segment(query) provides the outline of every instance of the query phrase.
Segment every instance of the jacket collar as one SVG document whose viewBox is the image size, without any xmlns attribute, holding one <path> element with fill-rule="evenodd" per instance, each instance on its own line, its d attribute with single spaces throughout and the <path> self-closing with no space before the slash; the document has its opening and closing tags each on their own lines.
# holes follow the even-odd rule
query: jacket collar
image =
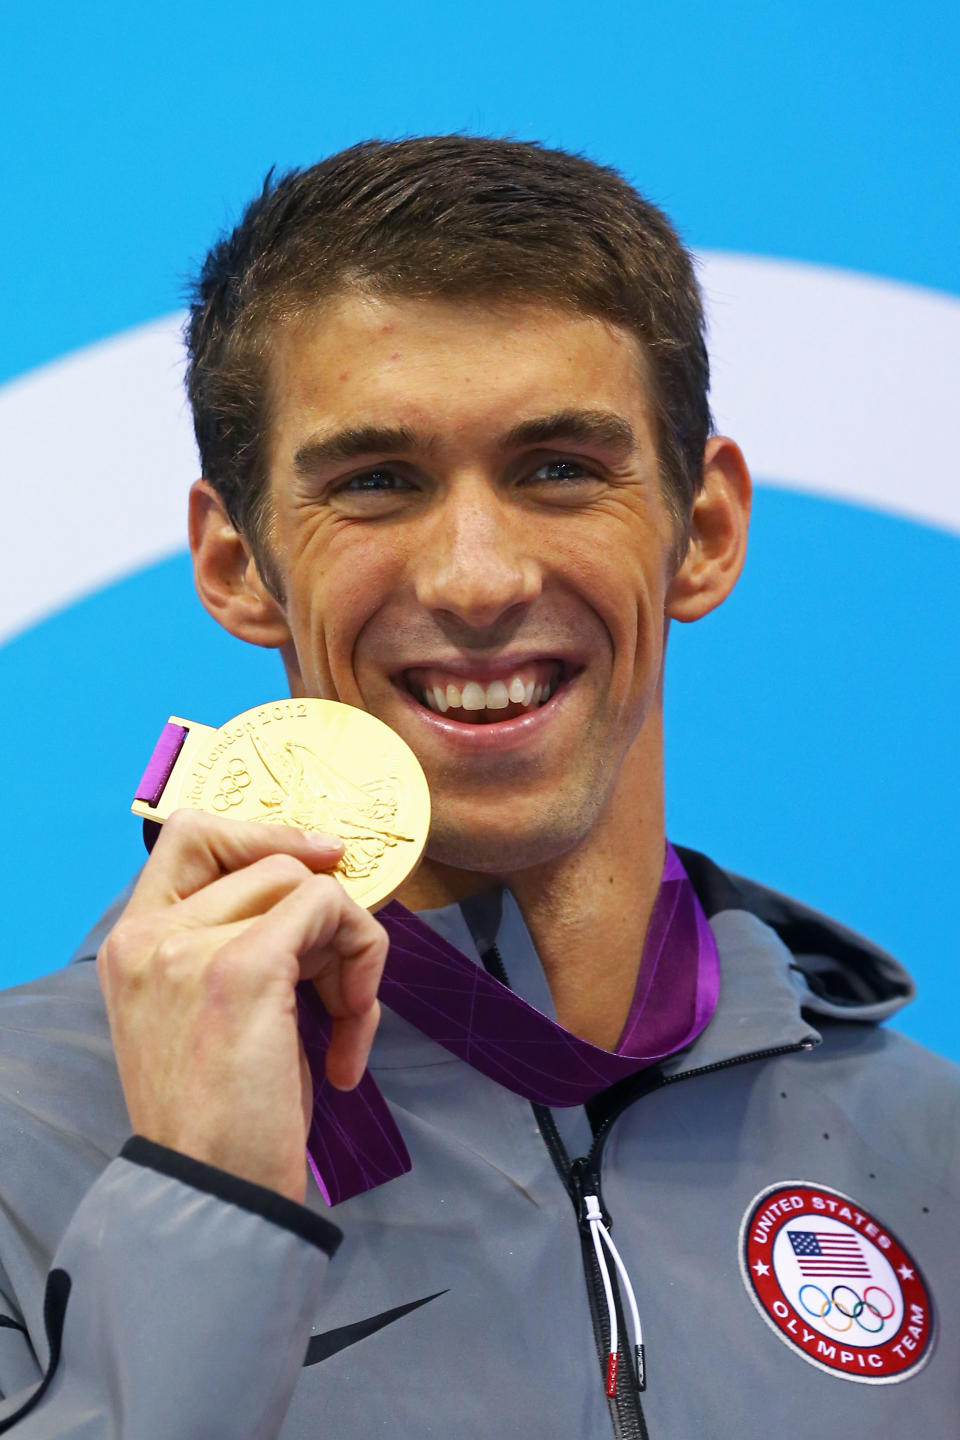
<svg viewBox="0 0 960 1440">
<path fill-rule="evenodd" d="M 781 954 L 792 974 L 805 1011 L 830 1019 L 876 1022 L 888 1019 L 915 997 L 915 984 L 905 969 L 885 951 L 830 918 L 778 892 L 724 870 L 698 851 L 676 847 L 710 922 L 724 913 L 737 912 L 752 916 L 770 929 L 782 945 Z"/>
</svg>

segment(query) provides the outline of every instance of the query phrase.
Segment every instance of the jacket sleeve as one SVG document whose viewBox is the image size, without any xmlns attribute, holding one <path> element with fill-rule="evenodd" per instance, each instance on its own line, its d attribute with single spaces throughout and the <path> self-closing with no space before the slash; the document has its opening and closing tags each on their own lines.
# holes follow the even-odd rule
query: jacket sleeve
<svg viewBox="0 0 960 1440">
<path fill-rule="evenodd" d="M 280 1430 L 300 1372 L 327 1265 L 341 1238 L 339 1230 L 320 1216 L 270 1191 L 135 1136 L 99 1177 L 81 1203 L 58 1248 L 47 1280 L 43 1334 L 30 1337 L 12 1305 L 0 1298 L 0 1432 L 24 1440 L 165 1440 L 175 1434 L 179 1440 L 267 1440 Z"/>
</svg>

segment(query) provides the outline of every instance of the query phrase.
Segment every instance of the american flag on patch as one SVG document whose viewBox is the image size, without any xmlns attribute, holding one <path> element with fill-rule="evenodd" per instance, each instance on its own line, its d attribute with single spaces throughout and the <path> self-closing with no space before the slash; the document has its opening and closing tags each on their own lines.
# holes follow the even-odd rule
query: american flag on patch
<svg viewBox="0 0 960 1440">
<path fill-rule="evenodd" d="M 855 1277 L 872 1278 L 872 1273 L 861 1251 L 857 1237 L 853 1233 L 821 1232 L 801 1230 L 788 1230 L 788 1236 L 801 1273 L 806 1277 Z"/>
</svg>

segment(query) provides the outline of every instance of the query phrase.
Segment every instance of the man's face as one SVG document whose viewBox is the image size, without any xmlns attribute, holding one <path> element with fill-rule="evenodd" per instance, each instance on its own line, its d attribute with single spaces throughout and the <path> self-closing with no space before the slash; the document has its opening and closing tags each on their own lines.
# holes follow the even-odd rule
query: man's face
<svg viewBox="0 0 960 1440">
<path fill-rule="evenodd" d="M 659 753 L 659 696 L 674 529 L 662 497 L 642 360 L 634 338 L 618 327 L 544 306 L 485 306 L 347 295 L 280 335 L 272 367 L 271 550 L 292 642 L 285 652 L 293 693 L 341 700 L 375 714 L 406 739 L 419 758 L 430 783 L 434 820 L 428 856 L 456 868 L 502 875 L 567 853 L 587 836 L 645 754 Z"/>
</svg>

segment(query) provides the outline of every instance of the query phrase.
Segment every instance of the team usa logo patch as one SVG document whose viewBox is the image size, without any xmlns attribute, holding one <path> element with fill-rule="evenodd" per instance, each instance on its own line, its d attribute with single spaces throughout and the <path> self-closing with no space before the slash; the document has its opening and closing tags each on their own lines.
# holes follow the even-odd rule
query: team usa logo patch
<svg viewBox="0 0 960 1440">
<path fill-rule="evenodd" d="M 879 1384 L 900 1382 L 921 1368 L 929 1357 L 933 1332 L 933 1309 L 929 1292 L 913 1257 L 877 1218 L 840 1192 L 807 1181 L 771 1186 L 752 1201 L 745 1214 L 740 1233 L 740 1265 L 747 1290 L 763 1317 L 785 1344 L 799 1351 L 810 1364 L 856 1382 Z"/>
</svg>

